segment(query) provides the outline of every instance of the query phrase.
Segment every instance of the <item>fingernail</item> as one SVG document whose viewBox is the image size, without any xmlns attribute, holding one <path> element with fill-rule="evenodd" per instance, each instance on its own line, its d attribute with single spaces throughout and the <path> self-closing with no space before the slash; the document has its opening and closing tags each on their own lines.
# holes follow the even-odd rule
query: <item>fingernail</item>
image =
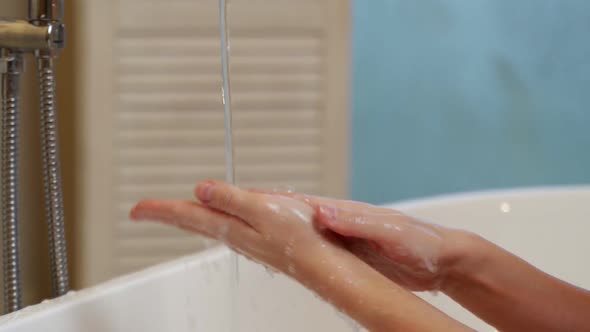
<svg viewBox="0 0 590 332">
<path fill-rule="evenodd" d="M 333 206 L 326 205 L 322 205 L 321 207 L 320 205 L 320 211 L 327 219 L 331 221 L 335 221 L 337 216 L 337 208 Z"/>
<path fill-rule="evenodd" d="M 207 181 L 202 183 L 197 187 L 197 195 L 200 201 L 206 204 L 210 202 L 212 198 L 212 190 L 215 184 L 211 181 Z"/>
</svg>

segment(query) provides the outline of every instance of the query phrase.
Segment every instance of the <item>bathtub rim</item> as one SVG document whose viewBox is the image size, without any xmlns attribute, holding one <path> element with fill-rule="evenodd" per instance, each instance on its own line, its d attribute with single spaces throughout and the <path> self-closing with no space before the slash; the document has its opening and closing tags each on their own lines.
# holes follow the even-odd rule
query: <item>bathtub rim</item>
<svg viewBox="0 0 590 332">
<path fill-rule="evenodd" d="M 376 205 L 403 210 L 418 208 L 425 205 L 434 206 L 438 206 L 448 204 L 460 204 L 495 199 L 499 200 L 520 199 L 530 197 L 549 197 L 557 195 L 590 193 L 590 184 L 581 184 L 579 185 L 541 186 L 521 187 L 498 189 L 478 190 L 450 193 L 439 194 L 417 198 L 406 199 Z"/>
<path fill-rule="evenodd" d="M 87 303 L 104 296 L 108 296 L 127 288 L 131 284 L 136 287 L 143 283 L 145 283 L 184 271 L 188 266 L 192 267 L 202 265 L 206 265 L 229 257 L 231 250 L 227 247 L 218 244 L 210 248 L 200 252 L 183 256 L 170 261 L 159 264 L 134 272 L 125 275 L 119 276 L 93 286 L 75 291 L 67 294 L 59 298 L 48 300 L 24 308 L 16 312 L 0 316 L 0 328 L 9 328 L 15 324 L 20 324 L 32 319 L 36 319 L 54 313 L 65 310 L 75 305 Z"/>
</svg>

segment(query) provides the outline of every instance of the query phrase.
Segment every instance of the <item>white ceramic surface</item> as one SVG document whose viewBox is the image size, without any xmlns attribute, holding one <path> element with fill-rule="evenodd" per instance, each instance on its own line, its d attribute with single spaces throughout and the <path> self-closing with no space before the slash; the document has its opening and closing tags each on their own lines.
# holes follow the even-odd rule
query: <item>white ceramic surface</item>
<svg viewBox="0 0 590 332">
<path fill-rule="evenodd" d="M 0 318 L 0 332 L 45 331 L 49 332 L 106 331 L 118 332 L 207 331 L 273 332 L 278 331 L 354 331 L 354 327 L 331 308 L 305 289 L 288 279 L 279 275 L 272 276 L 261 267 L 243 259 L 240 263 L 240 289 L 237 297 L 230 293 L 229 252 L 224 249 L 216 249 L 208 252 L 185 258 L 102 284 L 59 299 L 28 308 L 20 312 Z M 392 205 L 415 216 L 444 225 L 472 230 L 526 259 L 545 271 L 585 288 L 590 288 L 590 267 L 586 263 L 585 253 L 590 252 L 590 187 L 552 188 L 456 195 L 396 204 Z M 442 295 L 434 297 L 428 294 L 422 296 L 452 316 L 481 331 L 494 330 Z M 231 329 L 232 300 L 240 317 L 235 322 L 239 328 Z"/>
</svg>

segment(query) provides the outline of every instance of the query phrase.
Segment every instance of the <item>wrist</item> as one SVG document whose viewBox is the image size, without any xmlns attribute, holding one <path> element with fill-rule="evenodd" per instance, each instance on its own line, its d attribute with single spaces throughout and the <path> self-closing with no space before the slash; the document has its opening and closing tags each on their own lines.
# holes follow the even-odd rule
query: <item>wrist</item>
<svg viewBox="0 0 590 332">
<path fill-rule="evenodd" d="M 467 231 L 459 230 L 450 230 L 446 236 L 445 243 L 447 244 L 443 250 L 442 260 L 444 268 L 444 273 L 441 285 L 441 291 L 447 293 L 452 292 L 455 287 L 476 280 L 482 269 L 485 264 L 486 256 L 486 241 L 478 235 Z"/>
</svg>

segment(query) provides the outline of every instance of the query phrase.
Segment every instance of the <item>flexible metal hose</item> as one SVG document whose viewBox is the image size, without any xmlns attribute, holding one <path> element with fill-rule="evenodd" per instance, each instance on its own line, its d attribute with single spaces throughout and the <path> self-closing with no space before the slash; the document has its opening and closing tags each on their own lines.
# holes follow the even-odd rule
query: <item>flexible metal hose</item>
<svg viewBox="0 0 590 332">
<path fill-rule="evenodd" d="M 0 175 L 2 192 L 2 227 L 3 253 L 4 311 L 7 313 L 19 310 L 22 304 L 21 299 L 21 291 L 18 224 L 19 220 L 18 206 L 19 198 L 19 105 L 20 99 L 19 92 L 20 78 L 22 66 L 22 57 L 17 54 L 7 61 L 2 76 L 2 112 L 1 137 L 2 141 L 1 154 L 1 171 Z"/>
<path fill-rule="evenodd" d="M 65 233 L 64 216 L 63 191 L 61 177 L 61 167 L 59 158 L 58 129 L 55 83 L 55 59 L 50 55 L 39 55 L 38 64 L 40 87 L 41 132 L 42 140 L 42 158 L 44 178 L 45 202 L 48 226 L 51 277 L 54 296 L 60 296 L 66 294 L 69 289 L 68 263 Z"/>
</svg>

